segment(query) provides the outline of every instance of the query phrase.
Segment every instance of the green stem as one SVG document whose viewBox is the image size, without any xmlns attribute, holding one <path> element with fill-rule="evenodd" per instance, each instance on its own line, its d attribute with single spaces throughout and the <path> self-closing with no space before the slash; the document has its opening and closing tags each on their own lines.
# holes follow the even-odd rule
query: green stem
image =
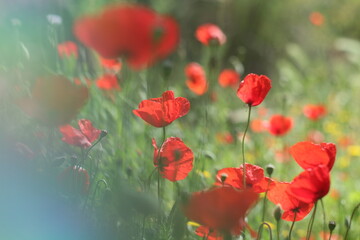
<svg viewBox="0 0 360 240">
<path fill-rule="evenodd" d="M 277 240 L 280 240 L 280 221 L 281 220 L 277 221 L 277 227 L 276 225 L 277 235 Z"/>
<path fill-rule="evenodd" d="M 295 224 L 296 217 L 297 213 L 295 212 L 293 221 L 289 231 L 288 239 L 291 240 L 291 236 L 293 228 Z"/>
<path fill-rule="evenodd" d="M 326 233 L 326 214 L 324 205 L 323 200 L 324 199 L 320 199 L 320 201 L 323 213 L 323 234 L 324 232 L 323 236 L 323 240 L 326 240 L 325 231 Z"/>
<path fill-rule="evenodd" d="M 245 156 L 245 146 L 244 141 L 245 143 L 245 137 L 249 127 L 250 122 L 251 110 L 251 106 L 249 103 L 248 108 L 248 112 L 247 123 L 242 139 L 242 152 L 243 164 L 242 162 L 243 170 L 243 187 L 245 190 L 246 186 L 246 173 Z"/>
<path fill-rule="evenodd" d="M 317 203 L 316 201 L 315 205 L 312 215 L 310 219 L 308 227 L 307 232 L 306 240 L 309 240 L 311 236 L 311 233 L 313 225 L 316 212 L 317 208 Z"/>
<path fill-rule="evenodd" d="M 271 227 L 268 223 L 264 222 L 262 222 L 259 227 L 258 231 L 258 235 L 257 240 L 261 239 L 261 235 L 260 233 L 262 230 L 264 225 L 267 226 L 269 232 L 270 238 L 270 240 L 274 239 L 272 237 L 272 231 Z"/>
<path fill-rule="evenodd" d="M 160 217 L 161 201 L 161 196 L 160 179 L 160 171 L 158 172 L 157 185 L 157 190 L 159 210 L 159 214 L 158 219 L 160 224 Z M 167 128 L 163 127 L 163 135 L 161 147 L 159 148 L 158 155 L 158 163 L 161 168 L 162 163 L 160 162 L 161 158 L 160 157 L 160 153 L 166 138 L 166 129 Z"/>
<path fill-rule="evenodd" d="M 344 240 L 348 240 L 347 239 L 349 232 L 351 226 L 352 220 L 357 209 L 359 209 L 360 205 L 360 202 L 359 204 L 354 207 L 356 208 L 354 208 L 349 222 L 349 226 L 348 227 L 345 235 Z"/>
<path fill-rule="evenodd" d="M 330 231 L 329 239 L 327 240 L 331 240 L 332 235 L 333 231 Z M 325 238 L 325 234 L 324 232 L 324 236 Z"/>
<path fill-rule="evenodd" d="M 267 189 L 264 196 L 263 203 L 263 207 L 262 218 L 262 222 L 265 222 L 265 218 L 266 206 L 266 200 L 269 187 L 270 183 L 270 178 L 268 181 Z M 262 233 L 262 227 L 259 233 L 259 234 L 261 238 Z"/>
</svg>

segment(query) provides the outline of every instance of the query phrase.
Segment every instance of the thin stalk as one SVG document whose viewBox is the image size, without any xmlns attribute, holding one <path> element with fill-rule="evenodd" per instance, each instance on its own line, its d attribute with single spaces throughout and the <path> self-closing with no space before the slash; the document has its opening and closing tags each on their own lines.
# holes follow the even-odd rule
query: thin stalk
<svg viewBox="0 0 360 240">
<path fill-rule="evenodd" d="M 329 236 L 328 240 L 331 240 L 332 235 L 333 231 L 331 231 Z M 325 233 L 324 236 L 325 238 Z"/>
<path fill-rule="evenodd" d="M 280 221 L 281 220 L 277 221 L 277 227 L 276 225 L 277 235 L 277 240 L 280 240 Z"/>
<path fill-rule="evenodd" d="M 262 222 L 265 222 L 265 218 L 266 206 L 266 200 L 269 187 L 270 183 L 270 180 L 268 180 L 267 190 L 266 190 L 263 201 L 263 207 L 262 218 Z M 259 234 L 261 238 L 262 232 L 262 226 L 261 229 L 259 233 Z"/>
<path fill-rule="evenodd" d="M 316 212 L 317 208 L 317 203 L 316 201 L 315 205 L 312 215 L 310 219 L 308 227 L 307 232 L 306 240 L 309 240 L 310 238 L 313 225 Z"/>
<path fill-rule="evenodd" d="M 160 177 L 160 171 L 158 172 L 157 185 L 157 193 L 159 210 L 159 214 L 158 219 L 160 224 L 160 217 L 161 201 L 161 196 Z M 163 130 L 163 134 L 162 143 L 160 149 L 159 149 L 157 157 L 158 163 L 160 166 L 160 168 L 162 163 L 160 162 L 161 158 L 160 157 L 160 153 L 166 138 L 166 128 L 164 127 L 161 129 Z"/>
<path fill-rule="evenodd" d="M 250 122 L 251 110 L 251 106 L 249 103 L 248 108 L 248 112 L 247 123 L 242 139 L 242 151 L 243 165 L 242 163 L 243 169 L 243 182 L 244 190 L 246 187 L 246 173 L 245 156 L 245 145 L 244 143 L 246 134 L 248 130 Z"/>
<path fill-rule="evenodd" d="M 326 240 L 325 231 L 326 233 L 326 214 L 324 205 L 323 200 L 324 199 L 320 199 L 321 207 L 322 207 L 323 217 L 323 234 L 324 232 L 323 236 L 323 240 Z"/>
<path fill-rule="evenodd" d="M 295 224 L 296 217 L 297 213 L 295 212 L 293 221 L 289 231 L 288 239 L 291 240 L 291 236 L 293 228 Z"/>
<path fill-rule="evenodd" d="M 267 226 L 269 232 L 270 238 L 270 240 L 274 239 L 272 237 L 272 231 L 271 227 L 268 223 L 264 222 L 262 222 L 259 227 L 258 231 L 258 235 L 257 240 L 260 240 L 261 239 L 261 235 L 260 233 L 262 230 L 264 225 Z"/>
<path fill-rule="evenodd" d="M 348 240 L 347 239 L 349 232 L 351 226 L 352 220 L 357 209 L 359 209 L 360 205 L 360 202 L 353 210 L 349 223 L 349 225 L 346 232 L 344 239 L 344 240 Z"/>
</svg>

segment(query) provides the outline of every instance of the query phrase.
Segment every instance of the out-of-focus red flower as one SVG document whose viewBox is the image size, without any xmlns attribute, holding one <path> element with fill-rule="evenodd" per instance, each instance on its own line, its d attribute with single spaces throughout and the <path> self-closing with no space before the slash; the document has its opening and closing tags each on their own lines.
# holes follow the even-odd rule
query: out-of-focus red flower
<svg viewBox="0 0 360 240">
<path fill-rule="evenodd" d="M 298 142 L 290 148 L 290 153 L 298 164 L 304 169 L 315 168 L 320 165 L 327 166 L 329 171 L 331 170 L 334 164 L 336 155 L 336 145 L 332 143 L 325 143 L 315 144 L 311 142 Z"/>
<path fill-rule="evenodd" d="M 60 187 L 63 192 L 70 195 L 87 194 L 89 190 L 90 180 L 87 170 L 81 167 L 77 166 L 71 166 L 67 168 L 58 176 L 58 182 Z"/>
<path fill-rule="evenodd" d="M 250 106 L 256 106 L 260 104 L 264 99 L 271 88 L 271 81 L 267 76 L 263 75 L 255 75 L 257 74 L 250 73 L 241 81 L 239 87 L 237 91 L 237 95 L 242 101 Z"/>
<path fill-rule="evenodd" d="M 87 87 L 91 87 L 92 83 L 92 81 L 90 79 L 86 78 L 84 80 L 85 83 L 84 84 L 82 80 L 78 78 L 74 78 L 74 84 L 78 85 L 78 86 L 82 85 L 86 85 Z"/>
<path fill-rule="evenodd" d="M 117 76 L 112 74 L 105 74 L 99 78 L 98 79 L 96 82 L 97 87 L 104 90 L 120 90 L 120 86 L 118 82 Z"/>
<path fill-rule="evenodd" d="M 78 146 L 78 147 L 87 148 L 91 146 L 92 145 L 91 143 L 95 141 L 100 136 L 101 132 L 102 131 L 94 127 L 93 126 L 90 120 L 84 119 L 79 119 L 78 124 L 81 130 L 79 130 L 75 128 L 70 125 L 66 125 L 59 127 L 59 129 L 63 136 L 62 141 L 63 141 L 71 145 Z"/>
<path fill-rule="evenodd" d="M 239 190 L 229 187 L 218 187 L 205 191 L 193 193 L 189 200 L 184 204 L 183 209 L 186 216 L 191 220 L 201 224 L 212 231 L 216 231 L 218 233 L 226 232 L 231 233 L 234 235 L 239 235 L 241 231 L 246 225 L 245 218 L 250 208 L 257 202 L 258 194 L 249 189 L 243 190 Z"/>
<path fill-rule="evenodd" d="M 203 24 L 197 28 L 195 35 L 198 41 L 205 45 L 209 45 L 212 43 L 220 45 L 223 45 L 226 41 L 226 36 L 218 26 L 214 24 Z"/>
<path fill-rule="evenodd" d="M 353 141 L 351 137 L 347 136 L 342 136 L 344 137 L 340 137 L 338 140 L 339 146 L 344 148 L 348 147 L 348 146 L 353 144 Z"/>
<path fill-rule="evenodd" d="M 86 16 L 77 20 L 74 27 L 74 32 L 76 36 L 84 45 L 93 49 L 99 53 L 103 58 L 117 58 L 124 55 L 129 65 L 135 69 L 140 69 L 152 64 L 157 60 L 165 57 L 171 53 L 175 48 L 179 40 L 179 30 L 178 25 L 171 17 L 159 15 L 154 11 L 143 6 L 137 5 L 124 4 L 120 5 L 114 5 L 106 9 L 100 14 L 96 16 Z"/>
<path fill-rule="evenodd" d="M 185 74 L 187 78 L 186 83 L 186 84 L 191 91 L 198 95 L 202 95 L 207 91 L 208 87 L 208 86 L 204 70 L 203 69 L 198 63 L 192 62 L 194 63 L 189 63 L 185 68 Z"/>
<path fill-rule="evenodd" d="M 319 239 L 334 240 L 340 240 L 344 239 L 339 235 L 334 233 L 333 232 L 330 239 L 330 234 L 329 232 L 325 232 L 321 231 L 319 234 Z"/>
<path fill-rule="evenodd" d="M 308 104 L 303 107 L 303 114 L 309 119 L 314 121 L 319 119 L 325 116 L 327 111 L 325 106 L 320 104 L 321 105 Z"/>
<path fill-rule="evenodd" d="M 78 49 L 77 45 L 73 42 L 72 41 L 68 41 L 66 42 L 65 42 L 58 44 L 57 48 L 59 56 L 62 58 L 67 57 L 72 57 L 72 56 L 76 58 L 78 57 Z"/>
<path fill-rule="evenodd" d="M 250 127 L 252 131 L 257 133 L 266 131 L 267 130 L 266 126 L 266 122 L 264 120 L 258 119 L 252 119 L 250 123 Z"/>
<path fill-rule="evenodd" d="M 293 121 L 292 118 L 277 114 L 274 114 L 270 119 L 268 123 L 268 131 L 273 135 L 278 136 L 282 136 L 289 132 L 291 129 L 293 125 Z"/>
<path fill-rule="evenodd" d="M 178 118 L 182 117 L 188 113 L 190 109 L 190 102 L 186 98 L 180 97 L 174 98 L 174 91 L 167 91 L 162 94 L 162 97 L 158 98 L 153 98 L 146 100 L 144 100 L 139 104 L 138 109 L 133 110 L 133 113 L 137 116 L 141 118 L 146 122 L 150 124 L 155 127 L 164 127 L 168 125 Z"/>
<path fill-rule="evenodd" d="M 240 80 L 240 74 L 235 71 L 231 69 L 226 69 L 222 71 L 219 76 L 218 81 L 221 87 L 234 87 L 238 85 Z"/>
<path fill-rule="evenodd" d="M 42 121 L 48 125 L 57 126 L 65 124 L 75 117 L 75 116 L 88 99 L 88 89 L 83 86 L 77 86 L 69 81 L 64 76 L 48 76 L 50 77 L 40 78 L 36 81 L 32 91 L 32 97 L 24 98 L 18 102 L 19 106 L 29 115 Z"/>
<path fill-rule="evenodd" d="M 158 169 L 162 177 L 163 177 L 173 182 L 185 179 L 190 171 L 192 170 L 194 157 L 192 150 L 184 144 L 180 138 L 170 137 L 164 142 L 160 149 L 157 147 L 155 139 L 151 140 L 154 148 L 154 164 Z"/>
<path fill-rule="evenodd" d="M 121 61 L 120 61 L 117 59 L 112 59 L 104 58 L 100 56 L 100 62 L 103 67 L 107 69 L 113 70 L 115 72 L 119 72 L 121 69 L 122 65 Z"/>
<path fill-rule="evenodd" d="M 269 178 L 264 176 L 264 171 L 261 167 L 254 165 L 246 163 L 246 188 L 251 188 L 254 192 L 259 193 L 265 192 L 273 186 L 273 180 Z M 220 186 L 231 186 L 238 189 L 244 189 L 243 182 L 243 167 L 242 165 L 238 168 L 225 168 L 218 171 L 216 177 L 216 181 L 215 185 Z"/>
<path fill-rule="evenodd" d="M 300 201 L 292 195 L 288 193 L 288 189 L 291 183 L 283 182 L 279 182 L 275 181 L 273 186 L 267 194 L 268 199 L 275 204 L 279 204 L 283 210 L 282 219 L 288 221 L 294 221 L 295 213 L 296 215 L 295 221 L 299 221 L 306 217 L 313 207 L 314 203 L 307 203 Z"/>
<path fill-rule="evenodd" d="M 309 15 L 309 19 L 312 24 L 316 26 L 320 26 L 324 24 L 325 20 L 324 15 L 319 12 L 313 12 Z"/>
<path fill-rule="evenodd" d="M 322 132 L 315 130 L 313 131 L 309 131 L 307 135 L 307 141 L 308 141 L 318 144 L 324 141 L 324 136 Z"/>
<path fill-rule="evenodd" d="M 232 144 L 234 141 L 234 139 L 230 132 L 223 132 L 225 133 L 220 133 L 216 134 L 216 139 L 220 142 L 226 144 Z"/>
<path fill-rule="evenodd" d="M 288 192 L 290 194 L 297 199 L 306 203 L 313 203 L 325 196 L 329 192 L 330 186 L 330 179 L 328 167 L 323 165 L 320 165 L 315 168 L 308 169 L 301 173 L 296 177 L 294 178 L 289 187 Z"/>
</svg>

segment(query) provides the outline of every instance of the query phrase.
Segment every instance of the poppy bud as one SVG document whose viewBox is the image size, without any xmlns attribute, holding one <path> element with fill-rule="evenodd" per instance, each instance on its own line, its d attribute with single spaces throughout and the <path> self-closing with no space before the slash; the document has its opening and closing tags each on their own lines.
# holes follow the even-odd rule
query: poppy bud
<svg viewBox="0 0 360 240">
<path fill-rule="evenodd" d="M 162 67 L 163 77 L 164 75 L 165 80 L 169 80 L 168 79 L 172 71 L 173 67 L 173 63 L 171 61 L 167 60 L 163 62 Z"/>
<path fill-rule="evenodd" d="M 273 215 L 274 217 L 277 222 L 280 221 L 282 213 L 282 210 L 280 206 L 278 205 L 277 205 L 274 210 Z"/>
<path fill-rule="evenodd" d="M 350 228 L 350 221 L 349 217 L 346 217 L 345 220 L 345 225 L 347 229 Z"/>
<path fill-rule="evenodd" d="M 328 227 L 329 227 L 330 232 L 331 232 L 335 229 L 336 225 L 336 222 L 334 221 L 329 221 Z"/>
<path fill-rule="evenodd" d="M 275 168 L 275 166 L 271 164 L 268 164 L 266 167 L 266 171 L 269 176 L 271 177 L 272 174 Z"/>
<path fill-rule="evenodd" d="M 223 173 L 222 175 L 221 173 L 220 179 L 223 184 L 226 180 L 228 176 L 227 174 Z"/>
<path fill-rule="evenodd" d="M 107 136 L 108 133 L 107 130 L 101 130 L 100 139 Z"/>
</svg>

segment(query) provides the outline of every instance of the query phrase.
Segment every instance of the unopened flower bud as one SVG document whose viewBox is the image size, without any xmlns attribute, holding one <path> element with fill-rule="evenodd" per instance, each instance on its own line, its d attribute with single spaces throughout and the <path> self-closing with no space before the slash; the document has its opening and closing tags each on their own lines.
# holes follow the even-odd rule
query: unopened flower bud
<svg viewBox="0 0 360 240">
<path fill-rule="evenodd" d="M 278 205 L 277 205 L 274 210 L 273 215 L 276 221 L 279 221 L 281 219 L 282 211 L 281 207 Z"/>
<path fill-rule="evenodd" d="M 106 136 L 107 136 L 108 133 L 107 130 L 101 130 L 100 138 L 102 138 Z"/>
<path fill-rule="evenodd" d="M 222 173 L 220 177 L 221 182 L 224 183 L 225 183 L 226 179 L 227 179 L 228 175 L 224 173 Z"/>
<path fill-rule="evenodd" d="M 266 171 L 269 176 L 271 176 L 275 168 L 274 165 L 270 164 L 269 163 L 266 167 Z"/>
<path fill-rule="evenodd" d="M 350 221 L 349 217 L 346 217 L 345 220 L 345 224 L 346 228 L 350 228 Z"/>
<path fill-rule="evenodd" d="M 328 227 L 329 227 L 330 232 L 331 232 L 335 229 L 336 225 L 336 222 L 334 221 L 329 221 Z"/>
</svg>

